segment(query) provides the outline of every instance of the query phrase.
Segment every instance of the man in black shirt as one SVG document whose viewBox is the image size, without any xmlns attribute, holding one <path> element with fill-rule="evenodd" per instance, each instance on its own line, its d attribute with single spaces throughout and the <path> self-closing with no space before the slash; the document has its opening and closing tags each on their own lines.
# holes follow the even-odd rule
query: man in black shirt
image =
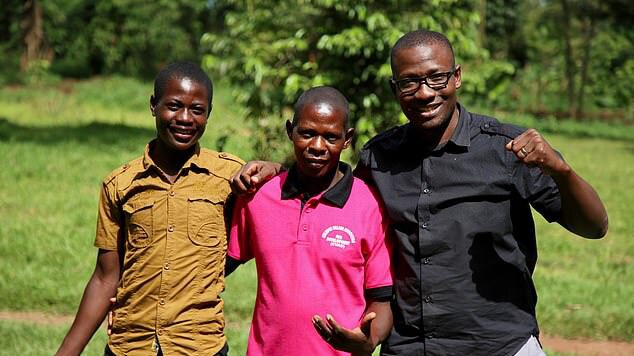
<svg viewBox="0 0 634 356">
<path fill-rule="evenodd" d="M 535 316 L 536 294 L 532 279 L 537 256 L 534 222 L 531 213 L 531 206 L 551 222 L 555 221 L 574 233 L 587 238 L 601 238 L 607 233 L 607 213 L 597 194 L 534 129 L 525 130 L 501 123 L 492 118 L 471 113 L 457 102 L 456 91 L 461 87 L 461 67 L 455 63 L 452 47 L 444 35 L 436 32 L 420 30 L 404 34 L 393 47 L 391 56 L 392 74 L 391 86 L 409 123 L 377 135 L 365 145 L 355 173 L 375 185 L 385 203 L 395 237 L 394 251 L 395 295 L 393 302 L 394 328 L 382 348 L 382 355 L 544 355 L 537 341 L 539 332 Z M 246 191 L 280 168 L 277 164 L 254 162 L 244 168 L 233 180 L 234 191 Z"/>
</svg>

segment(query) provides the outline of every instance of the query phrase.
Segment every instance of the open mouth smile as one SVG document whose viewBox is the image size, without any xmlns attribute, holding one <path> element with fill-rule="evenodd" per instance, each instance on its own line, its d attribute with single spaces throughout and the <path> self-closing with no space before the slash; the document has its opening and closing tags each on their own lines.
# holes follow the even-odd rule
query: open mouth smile
<svg viewBox="0 0 634 356">
<path fill-rule="evenodd" d="M 174 127 L 170 127 L 170 131 L 175 138 L 179 140 L 188 140 L 195 136 L 196 132 L 196 130 L 194 129 L 190 129 Z"/>
</svg>

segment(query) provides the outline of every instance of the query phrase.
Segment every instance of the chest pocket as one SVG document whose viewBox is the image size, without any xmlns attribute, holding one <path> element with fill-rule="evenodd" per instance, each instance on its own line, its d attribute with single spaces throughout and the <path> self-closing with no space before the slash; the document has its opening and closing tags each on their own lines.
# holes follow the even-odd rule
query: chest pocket
<svg viewBox="0 0 634 356">
<path fill-rule="evenodd" d="M 153 222 L 153 215 L 152 208 L 154 204 L 154 200 L 141 198 L 131 199 L 123 205 L 123 209 L 126 214 L 126 230 L 127 240 L 130 245 L 136 248 L 140 248 L 148 246 L 152 242 Z"/>
<path fill-rule="evenodd" d="M 202 246 L 213 247 L 218 246 L 222 240 L 226 239 L 226 229 L 224 215 L 224 199 L 218 196 L 208 195 L 197 195 L 188 198 L 188 210 L 187 214 L 188 224 L 188 235 L 190 239 L 194 244 Z"/>
</svg>

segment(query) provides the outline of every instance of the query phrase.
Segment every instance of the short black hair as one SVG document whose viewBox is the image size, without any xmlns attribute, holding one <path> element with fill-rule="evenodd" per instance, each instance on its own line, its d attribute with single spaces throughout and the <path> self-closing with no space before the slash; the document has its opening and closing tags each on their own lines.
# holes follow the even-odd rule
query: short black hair
<svg viewBox="0 0 634 356">
<path fill-rule="evenodd" d="M 441 33 L 423 29 L 412 31 L 405 34 L 399 38 L 392 48 L 390 57 L 392 73 L 394 73 L 394 69 L 395 55 L 399 50 L 413 48 L 421 46 L 436 45 L 449 49 L 452 56 L 452 67 L 455 67 L 455 58 L 453 48 L 449 40 Z"/>
<path fill-rule="evenodd" d="M 197 65 L 193 63 L 185 61 L 178 61 L 169 64 L 162 68 L 155 77 L 154 84 L 154 92 L 153 96 L 155 101 L 159 100 L 163 94 L 168 81 L 172 79 L 178 79 L 187 78 L 206 87 L 208 99 L 208 106 L 210 109 L 213 95 L 213 85 L 211 80 L 207 74 Z"/>
<path fill-rule="evenodd" d="M 302 93 L 294 105 L 294 113 L 292 123 L 292 127 L 296 126 L 299 118 L 298 116 L 301 111 L 306 105 L 310 105 L 322 103 L 327 103 L 338 109 L 342 110 L 345 114 L 344 119 L 344 127 L 346 131 L 350 128 L 349 111 L 349 103 L 345 96 L 338 90 L 332 87 L 326 86 L 317 86 L 309 89 Z"/>
</svg>

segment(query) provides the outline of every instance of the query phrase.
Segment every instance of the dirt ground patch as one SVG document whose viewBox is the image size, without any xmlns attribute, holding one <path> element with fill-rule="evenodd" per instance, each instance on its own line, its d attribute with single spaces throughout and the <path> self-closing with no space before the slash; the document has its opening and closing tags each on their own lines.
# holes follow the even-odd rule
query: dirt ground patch
<svg viewBox="0 0 634 356">
<path fill-rule="evenodd" d="M 582 340 L 572 339 L 566 339 L 556 336 L 546 334 L 540 336 L 540 340 L 545 348 L 552 351 L 574 354 L 581 356 L 634 356 L 634 343 L 613 341 Z M 59 315 L 40 312 L 30 312 L 0 311 L 0 320 L 12 321 L 28 323 L 39 325 L 63 326 L 72 324 L 74 316 L 66 315 Z"/>
<path fill-rule="evenodd" d="M 27 312 L 5 311 L 0 311 L 0 320 L 13 321 L 28 323 L 39 325 L 47 326 L 48 325 L 53 326 L 70 325 L 74 319 L 74 316 L 52 314 L 40 312 Z"/>
<path fill-rule="evenodd" d="M 558 352 L 575 354 L 581 356 L 634 356 L 634 343 L 611 341 L 585 340 L 573 339 L 566 339 L 550 335 L 541 335 L 540 340 L 543 346 L 549 350 Z"/>
</svg>

